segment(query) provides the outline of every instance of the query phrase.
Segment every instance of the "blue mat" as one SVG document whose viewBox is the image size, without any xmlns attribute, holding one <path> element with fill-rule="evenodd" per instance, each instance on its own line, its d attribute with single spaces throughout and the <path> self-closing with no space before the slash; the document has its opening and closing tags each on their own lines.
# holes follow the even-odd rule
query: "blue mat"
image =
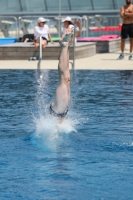
<svg viewBox="0 0 133 200">
<path fill-rule="evenodd" d="M 0 38 L 0 45 L 7 44 L 15 43 L 17 39 L 18 38 Z"/>
</svg>

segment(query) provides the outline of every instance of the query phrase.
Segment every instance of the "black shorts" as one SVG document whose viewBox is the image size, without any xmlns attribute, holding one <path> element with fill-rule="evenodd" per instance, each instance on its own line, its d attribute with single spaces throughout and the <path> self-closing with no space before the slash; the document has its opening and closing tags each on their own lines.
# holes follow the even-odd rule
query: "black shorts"
<svg viewBox="0 0 133 200">
<path fill-rule="evenodd" d="M 129 37 L 129 38 L 133 38 L 133 24 L 123 24 L 122 27 L 121 34 L 121 38 L 125 39 Z"/>
<path fill-rule="evenodd" d="M 44 37 L 42 37 L 42 39 L 47 41 L 47 45 L 48 44 L 48 40 Z"/>
<path fill-rule="evenodd" d="M 60 118 L 64 118 L 66 116 L 68 112 L 68 107 L 64 113 L 59 113 L 61 114 L 56 113 L 53 109 L 51 104 L 50 107 L 50 114 L 56 117 Z"/>
</svg>

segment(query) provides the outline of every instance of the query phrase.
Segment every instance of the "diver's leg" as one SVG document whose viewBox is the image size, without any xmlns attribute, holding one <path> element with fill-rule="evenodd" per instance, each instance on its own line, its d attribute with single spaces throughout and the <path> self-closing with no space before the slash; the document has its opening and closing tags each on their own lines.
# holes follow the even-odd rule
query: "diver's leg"
<svg viewBox="0 0 133 200">
<path fill-rule="evenodd" d="M 59 73 L 59 84 L 56 90 L 56 93 L 54 101 L 52 104 L 52 106 L 56 113 L 64 113 L 66 110 L 70 102 L 70 77 L 69 66 L 69 62 L 68 57 L 69 57 L 68 53 L 68 48 L 63 48 L 61 52 L 59 63 L 58 69 Z"/>
<path fill-rule="evenodd" d="M 69 71 L 68 60 L 68 49 L 69 48 L 66 47 L 62 48 L 59 61 L 58 68 L 59 74 L 62 73 L 63 74 L 67 71 Z"/>
<path fill-rule="evenodd" d="M 67 109 L 70 101 L 70 95 L 69 97 L 68 87 L 66 83 L 65 82 L 60 84 L 59 84 L 56 90 L 55 98 L 53 104 L 52 102 L 52 107 L 56 113 L 60 114 L 64 113 Z"/>
<path fill-rule="evenodd" d="M 69 49 L 66 51 L 68 51 L 67 54 L 67 66 L 69 71 L 68 84 L 67 83 L 68 89 L 69 101 L 70 103 L 70 80 L 71 80 L 69 66 Z"/>
</svg>

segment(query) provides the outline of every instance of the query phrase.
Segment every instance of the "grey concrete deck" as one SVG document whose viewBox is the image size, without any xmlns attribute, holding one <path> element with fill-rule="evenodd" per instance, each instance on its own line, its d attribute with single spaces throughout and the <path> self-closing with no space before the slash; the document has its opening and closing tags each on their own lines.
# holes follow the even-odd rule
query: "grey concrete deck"
<svg viewBox="0 0 133 200">
<path fill-rule="evenodd" d="M 39 55 L 39 50 L 34 47 L 33 43 L 15 43 L 11 44 L 5 45 L 0 45 L 0 60 L 28 60 L 30 56 L 31 57 L 38 57 Z M 94 42 L 91 42 L 87 43 L 76 43 L 75 52 L 75 57 L 76 59 L 88 57 L 92 56 L 96 54 L 96 43 Z M 59 58 L 60 53 L 61 49 L 59 45 L 59 43 L 55 43 L 55 45 L 52 45 L 50 42 L 44 50 L 43 48 L 43 60 L 58 60 Z M 70 59 L 74 58 L 73 57 L 73 47 L 70 47 Z"/>
<path fill-rule="evenodd" d="M 120 61 L 115 59 L 119 58 L 118 57 L 120 53 L 120 51 L 113 53 L 109 53 L 97 54 L 91 57 L 85 58 L 80 59 L 76 60 L 75 65 L 75 69 L 77 70 L 81 69 L 82 70 L 88 69 L 86 70 L 133 70 L 133 61 L 129 61 L 128 59 L 129 53 L 129 46 L 130 45 L 126 44 L 126 54 L 125 59 Z M 37 61 L 18 60 L 14 61 L 9 61 L 0 61 L 0 69 L 37 69 Z M 41 64 L 41 69 L 56 69 L 57 71 L 58 64 L 58 60 L 43 60 Z M 71 69 L 71 64 L 70 67 Z"/>
</svg>

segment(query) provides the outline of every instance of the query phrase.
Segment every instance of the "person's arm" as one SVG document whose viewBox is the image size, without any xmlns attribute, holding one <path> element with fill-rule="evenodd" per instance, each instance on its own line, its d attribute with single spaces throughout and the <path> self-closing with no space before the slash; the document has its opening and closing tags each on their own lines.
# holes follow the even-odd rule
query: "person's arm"
<svg viewBox="0 0 133 200">
<path fill-rule="evenodd" d="M 35 44 L 36 40 L 36 26 L 34 29 L 34 35 L 33 44 Z"/>
<path fill-rule="evenodd" d="M 79 22 L 75 22 L 75 23 L 77 26 L 79 30 L 78 31 L 75 35 L 76 38 L 81 36 L 82 26 L 81 28 L 81 23 L 78 21 Z"/>
<path fill-rule="evenodd" d="M 125 18 L 128 17 L 132 18 L 133 16 L 133 12 L 131 13 L 125 12 L 124 14 Z"/>
<path fill-rule="evenodd" d="M 66 34 L 62 34 L 61 39 L 63 39 L 65 35 Z"/>
<path fill-rule="evenodd" d="M 65 32 L 66 28 L 63 28 L 62 34 L 61 37 L 61 41 L 65 36 Z"/>
<path fill-rule="evenodd" d="M 125 15 L 124 7 L 125 6 L 121 7 L 120 12 L 120 17 L 124 19 L 128 17 Z"/>
<path fill-rule="evenodd" d="M 124 12 L 124 16 L 129 18 L 133 18 L 133 4 L 132 6 L 132 10 L 126 11 Z"/>
<path fill-rule="evenodd" d="M 51 43 L 54 44 L 54 43 L 51 36 L 49 29 L 49 26 L 47 25 L 45 25 L 47 28 L 48 37 Z"/>
<path fill-rule="evenodd" d="M 54 44 L 54 43 L 52 39 L 50 34 L 48 34 L 48 37 L 51 43 Z"/>
</svg>

